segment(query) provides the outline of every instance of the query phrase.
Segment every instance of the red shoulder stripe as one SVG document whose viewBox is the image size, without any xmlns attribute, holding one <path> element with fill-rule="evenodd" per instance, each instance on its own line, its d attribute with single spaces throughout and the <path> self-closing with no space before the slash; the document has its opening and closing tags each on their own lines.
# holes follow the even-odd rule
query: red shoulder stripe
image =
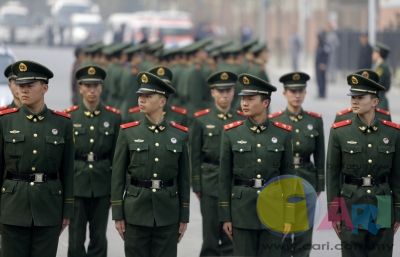
<svg viewBox="0 0 400 257">
<path fill-rule="evenodd" d="M 400 130 L 400 124 L 385 120 L 381 120 L 382 123 L 387 126 L 395 128 Z"/>
<path fill-rule="evenodd" d="M 0 111 L 4 110 L 8 108 L 7 106 L 0 106 Z"/>
<path fill-rule="evenodd" d="M 205 110 L 201 110 L 194 113 L 195 118 L 196 117 L 199 117 L 209 113 L 211 110 L 209 109 L 203 109 Z"/>
<path fill-rule="evenodd" d="M 75 106 L 72 106 L 64 110 L 64 112 L 69 113 L 75 111 L 79 109 L 79 106 L 77 105 L 73 105 Z"/>
<path fill-rule="evenodd" d="M 175 112 L 180 114 L 185 115 L 187 114 L 187 109 L 173 105 L 171 106 L 171 110 Z"/>
<path fill-rule="evenodd" d="M 269 116 L 267 117 L 271 119 L 279 116 L 284 112 L 282 111 L 278 111 L 280 112 L 276 112 L 269 115 Z"/>
<path fill-rule="evenodd" d="M 279 122 L 273 122 L 274 125 L 278 127 L 288 131 L 292 131 L 292 127 L 293 126 L 289 125 Z"/>
<path fill-rule="evenodd" d="M 136 106 L 131 108 L 127 111 L 130 113 L 136 113 L 140 112 L 140 107 L 138 106 Z"/>
<path fill-rule="evenodd" d="M 237 121 L 224 125 L 224 130 L 226 131 L 239 126 L 243 124 L 245 122 L 243 121 Z"/>
<path fill-rule="evenodd" d="M 134 127 L 140 124 L 140 121 L 135 121 L 131 122 L 123 124 L 120 125 L 120 128 L 124 129 L 132 127 Z"/>
<path fill-rule="evenodd" d="M 189 132 L 189 128 L 177 123 L 173 121 L 171 121 L 170 124 L 174 127 L 184 132 Z"/>
<path fill-rule="evenodd" d="M 348 119 L 349 120 L 345 120 L 337 122 L 332 125 L 332 128 L 336 129 L 337 128 L 349 125 L 352 123 L 352 120 Z"/>
<path fill-rule="evenodd" d="M 0 116 L 3 115 L 13 113 L 18 111 L 20 109 L 16 108 L 9 108 L 7 109 L 7 108 L 1 111 L 0 112 Z"/>
<path fill-rule="evenodd" d="M 378 108 L 376 108 L 376 111 L 382 114 L 389 116 L 391 115 L 390 112 L 384 109 Z"/>
<path fill-rule="evenodd" d="M 307 114 L 313 117 L 317 118 L 321 118 L 322 116 L 322 114 L 314 112 L 308 111 L 306 111 Z"/>
<path fill-rule="evenodd" d="M 345 109 L 340 111 L 336 113 L 339 117 L 340 116 L 351 112 L 352 111 L 351 108 L 347 108 Z"/>
<path fill-rule="evenodd" d="M 60 116 L 70 119 L 71 116 L 69 116 L 71 115 L 65 112 L 60 111 L 52 110 L 53 113 L 59 116 Z"/>
<path fill-rule="evenodd" d="M 117 109 L 113 107 L 109 106 L 105 106 L 105 109 L 116 114 L 120 114 L 120 110 Z"/>
</svg>

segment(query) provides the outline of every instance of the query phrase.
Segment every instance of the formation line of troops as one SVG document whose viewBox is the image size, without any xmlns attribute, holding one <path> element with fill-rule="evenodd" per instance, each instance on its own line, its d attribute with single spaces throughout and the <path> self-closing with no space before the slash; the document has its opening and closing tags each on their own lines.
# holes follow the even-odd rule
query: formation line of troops
<svg viewBox="0 0 400 257">
<path fill-rule="evenodd" d="M 327 188 L 329 219 L 342 243 L 342 256 L 392 256 L 394 235 L 400 223 L 400 125 L 390 121 L 390 112 L 378 108 L 385 87 L 381 85 L 379 74 L 371 70 L 361 70 L 349 75 L 347 81 L 350 87 L 351 107 L 338 113 L 330 132 L 326 163 L 322 116 L 317 113 L 303 109 L 309 75 L 300 71 L 285 74 L 280 79 L 287 104 L 286 110 L 268 114 L 272 93 L 278 89 L 264 76 L 218 68 L 204 80 L 197 79 L 189 90 L 208 92 L 202 107 L 193 102 L 183 108 L 175 104 L 173 94 L 180 90 L 175 82 L 183 77 L 164 65 L 152 66 L 141 72 L 132 64 L 135 74 L 130 93 L 111 87 L 109 72 L 94 63 L 81 64 L 74 73 L 77 91 L 77 104 L 62 112 L 49 109 L 43 101 L 54 73 L 46 67 L 30 60 L 21 60 L 10 65 L 4 72 L 14 96 L 13 104 L 0 110 L 0 179 L 1 191 L 0 214 L 2 255 L 8 257 L 56 257 L 59 235 L 68 226 L 69 234 L 68 257 L 107 256 L 106 230 L 110 205 L 116 229 L 124 242 L 125 256 L 140 257 L 177 256 L 177 245 L 185 234 L 189 222 L 190 186 L 201 203 L 203 239 L 200 256 L 309 256 L 312 248 L 312 227 L 300 234 L 293 230 L 297 223 L 295 204 L 287 199 L 283 205 L 283 230 L 277 233 L 262 223 L 257 210 L 259 196 L 270 182 L 281 176 L 295 175 L 308 182 L 317 196 Z M 124 92 L 137 99 L 125 105 L 122 119 L 120 110 L 106 104 L 116 93 Z M 139 50 L 141 46 L 127 47 L 116 45 L 106 51 L 110 53 Z M 193 72 L 200 72 L 197 54 L 193 56 Z M 191 53 L 205 46 L 204 42 L 185 50 Z M 229 45 L 228 53 L 239 51 L 236 45 Z M 253 50 L 265 49 L 256 43 L 248 48 Z M 85 247 L 88 224 L 90 243 Z M 238 56 L 228 54 L 229 63 Z M 97 52 L 98 46 L 94 45 L 90 51 Z M 316 198 L 310 204 L 315 206 Z"/>
</svg>

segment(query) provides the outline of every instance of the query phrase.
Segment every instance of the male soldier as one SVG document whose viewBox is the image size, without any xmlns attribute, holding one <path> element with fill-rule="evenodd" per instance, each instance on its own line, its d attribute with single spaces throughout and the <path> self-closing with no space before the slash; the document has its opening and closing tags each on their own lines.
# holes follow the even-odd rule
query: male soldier
<svg viewBox="0 0 400 257">
<path fill-rule="evenodd" d="M 41 64 L 30 61 L 18 61 L 12 65 L 12 71 L 16 76 L 16 83 L 18 87 L 18 92 L 22 105 L 20 109 L 12 108 L 2 112 L 0 122 L 0 183 L 2 187 L 1 210 L 0 222 L 2 223 L 2 239 L 3 255 L 9 257 L 56 257 L 59 234 L 68 224 L 73 212 L 73 143 L 72 124 L 68 114 L 49 110 L 45 105 L 44 96 L 48 89 L 48 80 L 53 77 L 53 73 Z"/>
<path fill-rule="evenodd" d="M 17 108 L 21 106 L 21 103 L 18 97 L 18 87 L 15 82 L 16 76 L 13 74 L 11 69 L 12 65 L 11 63 L 4 71 L 4 75 L 8 80 L 8 85 L 11 92 L 13 96 L 13 100 L 9 105 L 5 106 L 4 107 L 0 106 L 0 111 L 3 110 L 10 108 Z"/>
<path fill-rule="evenodd" d="M 318 195 L 324 190 L 325 174 L 325 154 L 324 141 L 323 122 L 320 114 L 303 110 L 302 105 L 305 99 L 307 82 L 310 78 L 308 74 L 301 72 L 294 72 L 282 75 L 279 81 L 283 83 L 284 89 L 283 94 L 287 101 L 287 106 L 286 110 L 269 115 L 269 117 L 272 121 L 276 121 L 291 125 L 294 132 L 292 137 L 293 153 L 293 162 L 296 175 L 306 180 L 311 184 Z M 294 235 L 285 239 L 281 256 L 309 256 L 311 248 L 313 227 L 299 235 Z"/>
<path fill-rule="evenodd" d="M 342 243 L 342 257 L 377 256 L 387 257 L 392 256 L 393 244 L 393 237 L 400 224 L 400 125 L 384 120 L 377 119 L 375 115 L 375 109 L 379 101 L 379 91 L 386 89 L 376 82 L 358 74 L 351 74 L 346 78 L 350 87 L 351 104 L 354 116 L 350 119 L 334 123 L 330 133 L 327 158 L 327 188 L 328 212 L 329 218 Z"/>
<path fill-rule="evenodd" d="M 223 229 L 232 240 L 233 237 L 234 256 L 280 256 L 281 238 L 264 228 L 257 215 L 256 206 L 258 194 L 266 182 L 281 175 L 292 173 L 291 168 L 293 161 L 291 139 L 291 127 L 282 123 L 267 120 L 267 109 L 270 103 L 271 93 L 277 89 L 267 82 L 248 74 L 241 74 L 238 80 L 244 86 L 239 94 L 241 98 L 241 105 L 244 115 L 248 117 L 245 121 L 237 121 L 225 126 L 225 130 L 222 136 L 222 141 L 220 161 L 219 190 L 219 211 L 220 219 L 223 223 Z M 284 225 L 289 227 L 289 223 Z"/>
<path fill-rule="evenodd" d="M 343 121 L 344 120 L 351 119 L 351 118 L 354 114 L 351 107 L 350 107 L 336 113 L 335 122 Z M 371 70 L 367 69 L 362 69 L 355 72 L 355 73 L 363 76 L 376 82 L 377 83 L 379 83 L 379 75 L 375 72 Z M 376 108 L 375 110 L 375 114 L 377 119 L 381 119 L 391 121 L 391 115 L 389 111 L 380 108 Z"/>
<path fill-rule="evenodd" d="M 221 224 L 218 219 L 218 189 L 219 159 L 221 140 L 221 136 L 224 125 L 241 119 L 236 111 L 232 109 L 231 105 L 234 95 L 234 88 L 236 84 L 237 78 L 236 74 L 226 71 L 223 71 L 212 74 L 207 81 L 211 90 L 211 94 L 214 100 L 214 105 L 210 108 L 198 111 L 194 115 L 196 119 L 193 126 L 192 141 L 192 182 L 193 190 L 200 200 L 203 223 L 203 243 L 200 256 L 228 256 L 232 255 L 232 244 L 223 231 Z"/>
<path fill-rule="evenodd" d="M 175 91 L 172 87 L 156 76 L 148 72 L 138 73 L 139 91 L 139 106 L 145 115 L 144 119 L 121 125 L 114 157 L 111 190 L 113 218 L 117 230 L 125 242 L 125 256 L 145 257 L 170 257 L 177 256 L 177 244 L 184 234 L 189 220 L 189 197 L 190 193 L 189 164 L 187 141 L 187 128 L 175 122 L 166 122 L 163 116 L 163 109 L 170 94 Z"/>
<path fill-rule="evenodd" d="M 171 105 L 167 103 L 165 109 L 164 118 L 169 121 L 173 121 L 185 126 L 189 126 L 189 119 L 187 115 L 188 111 L 185 108 L 174 105 Z M 149 72 L 163 80 L 166 83 L 171 86 L 173 86 L 172 83 L 173 75 L 171 70 L 163 66 L 152 67 L 148 72 Z M 140 120 L 144 116 L 141 112 L 140 106 L 131 107 L 128 111 L 132 116 L 132 120 Z M 168 99 L 168 103 L 169 101 L 171 99 Z"/>
<path fill-rule="evenodd" d="M 376 72 L 380 77 L 379 84 L 382 85 L 385 89 L 381 91 L 379 96 L 380 100 L 378 106 L 380 108 L 385 110 L 389 110 L 389 105 L 388 101 L 386 97 L 386 92 L 390 91 L 391 81 L 391 71 L 389 65 L 386 60 L 388 56 L 390 51 L 389 47 L 381 43 L 377 43 L 374 48 L 372 55 L 372 59 L 374 68 Z"/>
<path fill-rule="evenodd" d="M 82 103 L 77 106 L 73 106 L 65 111 L 71 114 L 75 139 L 75 160 L 74 191 L 75 201 L 74 214 L 69 227 L 69 235 L 68 256 L 72 257 L 87 256 L 107 256 L 107 244 L 106 233 L 110 203 L 111 171 L 112 161 L 120 123 L 120 116 L 118 111 L 112 107 L 103 105 L 100 100 L 100 96 L 102 91 L 102 84 L 106 75 L 105 71 L 101 68 L 97 66 L 86 66 L 79 68 L 76 72 L 76 79 L 79 86 L 79 91 L 82 98 Z M 88 250 L 85 250 L 86 228 L 89 222 L 90 239 Z"/>
</svg>

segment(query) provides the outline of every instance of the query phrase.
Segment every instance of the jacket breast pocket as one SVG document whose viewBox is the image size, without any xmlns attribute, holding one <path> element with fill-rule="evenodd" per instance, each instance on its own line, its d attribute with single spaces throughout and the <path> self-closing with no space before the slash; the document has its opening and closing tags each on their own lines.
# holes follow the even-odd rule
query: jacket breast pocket
<svg viewBox="0 0 400 257">
<path fill-rule="evenodd" d="M 232 150 L 234 154 L 233 158 L 234 164 L 234 166 L 240 169 L 243 169 L 251 165 L 248 160 L 251 158 L 251 152 L 252 148 L 251 145 L 244 144 L 234 144 L 236 145 L 232 145 Z"/>
<path fill-rule="evenodd" d="M 345 169 L 350 171 L 355 169 L 359 169 L 361 166 L 360 161 L 362 150 L 361 146 L 353 145 L 347 145 L 342 148 L 343 156 L 342 155 L 343 159 L 344 167 Z"/>
<path fill-rule="evenodd" d="M 273 168 L 279 168 L 281 164 L 281 158 L 285 148 L 283 145 L 277 144 L 269 144 L 271 145 L 267 145 L 267 158 L 266 158 Z"/>
<path fill-rule="evenodd" d="M 105 136 L 110 136 L 114 134 L 115 133 L 113 127 L 109 126 L 110 127 L 100 127 L 99 130 L 100 133 Z"/>
<path fill-rule="evenodd" d="M 314 138 L 319 136 L 319 135 L 318 131 L 314 130 L 306 130 L 304 133 L 304 135 L 308 138 Z"/>
<path fill-rule="evenodd" d="M 11 157 L 18 157 L 22 155 L 23 153 L 23 148 L 25 140 L 25 139 L 24 135 L 20 134 L 7 134 L 9 135 L 4 135 L 4 139 L 5 143 L 4 150 L 5 154 Z"/>
<path fill-rule="evenodd" d="M 72 130 L 74 131 L 74 135 L 75 137 L 82 136 L 86 134 L 86 129 L 82 127 L 76 127 Z"/>
<path fill-rule="evenodd" d="M 203 141 L 204 139 L 203 150 L 204 150 L 216 147 L 219 147 L 220 136 L 220 132 L 218 129 L 214 128 L 212 129 L 205 129 L 203 133 Z"/>
<path fill-rule="evenodd" d="M 136 166 L 145 164 L 148 160 L 148 144 L 140 143 L 130 143 L 129 146 L 129 150 L 130 152 L 132 165 Z"/>
<path fill-rule="evenodd" d="M 166 150 L 166 155 L 165 159 L 168 166 L 170 166 L 171 165 L 174 169 L 178 167 L 178 161 L 183 149 L 182 145 L 178 144 L 167 144 L 166 146 L 167 152 Z"/>
</svg>

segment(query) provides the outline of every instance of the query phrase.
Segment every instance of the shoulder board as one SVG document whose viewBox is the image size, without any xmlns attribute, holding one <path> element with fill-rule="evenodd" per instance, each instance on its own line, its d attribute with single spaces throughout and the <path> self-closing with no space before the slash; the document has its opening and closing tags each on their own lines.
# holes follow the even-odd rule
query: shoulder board
<svg viewBox="0 0 400 257">
<path fill-rule="evenodd" d="M 205 110 L 201 110 L 194 113 L 195 118 L 196 117 L 199 117 L 207 114 L 212 110 L 208 109 L 203 109 Z"/>
<path fill-rule="evenodd" d="M 240 116 L 245 116 L 243 111 L 237 110 L 237 114 Z"/>
<path fill-rule="evenodd" d="M 120 114 L 120 110 L 117 109 L 113 107 L 109 106 L 105 106 L 105 109 L 116 114 Z"/>
<path fill-rule="evenodd" d="M 337 122 L 332 125 L 332 128 L 336 129 L 337 128 L 349 125 L 352 123 L 352 120 L 348 119 L 349 120 L 345 120 Z"/>
<path fill-rule="evenodd" d="M 306 111 L 307 114 L 313 117 L 317 118 L 321 118 L 322 116 L 322 114 L 314 112 L 308 111 Z"/>
<path fill-rule="evenodd" d="M 378 108 L 376 108 L 376 111 L 382 114 L 389 116 L 391 115 L 390 112 L 384 109 Z"/>
<path fill-rule="evenodd" d="M 224 125 L 224 129 L 225 131 L 229 130 L 233 128 L 235 128 L 243 124 L 245 122 L 243 121 L 237 121 Z"/>
<path fill-rule="evenodd" d="M 56 115 L 64 117 L 70 119 L 71 116 L 69 116 L 71 115 L 65 112 L 52 110 L 52 113 L 56 114 Z"/>
<path fill-rule="evenodd" d="M 72 106 L 64 110 L 64 112 L 69 113 L 75 111 L 79 109 L 79 106 L 77 105 L 73 105 L 75 106 Z"/>
<path fill-rule="evenodd" d="M 293 126 L 289 125 L 279 122 L 273 122 L 273 124 L 277 127 L 281 128 L 288 131 L 292 131 L 292 127 Z"/>
<path fill-rule="evenodd" d="M 182 125 L 173 121 L 171 121 L 170 124 L 174 127 L 184 132 L 189 132 L 189 128 Z"/>
<path fill-rule="evenodd" d="M 187 114 L 187 109 L 173 105 L 171 106 L 171 110 L 175 112 L 180 114 L 185 115 Z"/>
<path fill-rule="evenodd" d="M 284 111 L 279 111 L 268 115 L 268 118 L 272 119 L 273 118 L 280 116 L 283 112 Z"/>
<path fill-rule="evenodd" d="M 120 128 L 124 129 L 132 127 L 134 127 L 140 124 L 140 121 L 135 121 L 131 122 L 123 124 L 120 125 Z"/>
<path fill-rule="evenodd" d="M 345 109 L 340 111 L 336 113 L 336 114 L 340 116 L 351 112 L 352 111 L 351 108 L 347 108 Z"/>
<path fill-rule="evenodd" d="M 140 107 L 138 106 L 134 106 L 136 107 L 129 108 L 128 112 L 131 113 L 136 113 L 140 112 Z"/>
<path fill-rule="evenodd" d="M 9 108 L 7 109 L 7 108 L 5 109 L 0 111 L 0 116 L 3 115 L 13 113 L 18 111 L 20 109 L 16 108 Z"/>
<path fill-rule="evenodd" d="M 400 130 L 400 124 L 385 120 L 381 120 L 382 123 L 387 126 L 395 128 Z"/>
<path fill-rule="evenodd" d="M 4 110 L 8 108 L 7 106 L 0 106 L 0 111 Z"/>
</svg>

